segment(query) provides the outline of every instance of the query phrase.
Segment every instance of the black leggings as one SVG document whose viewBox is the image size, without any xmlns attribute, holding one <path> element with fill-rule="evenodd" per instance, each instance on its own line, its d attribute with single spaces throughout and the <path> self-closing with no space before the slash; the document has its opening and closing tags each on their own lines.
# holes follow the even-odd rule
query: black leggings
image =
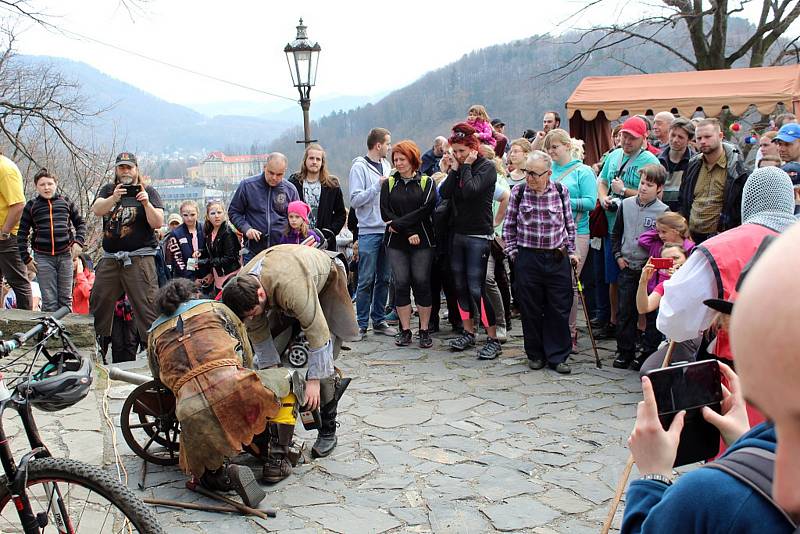
<svg viewBox="0 0 800 534">
<path fill-rule="evenodd" d="M 451 256 L 451 268 L 459 305 L 462 310 L 469 313 L 474 320 L 476 329 L 480 321 L 481 301 L 485 310 L 488 326 L 492 327 L 496 325 L 495 313 L 485 291 L 485 282 L 488 258 L 490 251 L 490 240 L 454 233 L 452 237 Z"/>
<path fill-rule="evenodd" d="M 413 288 L 416 306 L 430 307 L 432 302 L 430 278 L 431 274 L 431 266 L 434 252 L 434 248 L 410 248 L 406 250 L 387 247 L 386 252 L 392 272 L 395 292 L 394 305 L 398 307 L 411 305 L 411 289 Z"/>
</svg>

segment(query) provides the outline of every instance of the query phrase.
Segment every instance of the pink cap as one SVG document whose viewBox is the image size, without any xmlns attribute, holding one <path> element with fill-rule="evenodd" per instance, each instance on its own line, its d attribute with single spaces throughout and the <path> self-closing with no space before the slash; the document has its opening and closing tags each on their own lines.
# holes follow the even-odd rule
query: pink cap
<svg viewBox="0 0 800 534">
<path fill-rule="evenodd" d="M 288 214 L 294 214 L 300 216 L 304 221 L 307 225 L 309 222 L 308 216 L 312 210 L 305 202 L 298 200 L 289 203 L 288 208 Z"/>
<path fill-rule="evenodd" d="M 626 132 L 635 137 L 640 138 L 644 138 L 647 133 L 647 126 L 644 120 L 639 117 L 635 116 L 629 118 L 624 122 L 622 127 L 621 132 Z"/>
</svg>

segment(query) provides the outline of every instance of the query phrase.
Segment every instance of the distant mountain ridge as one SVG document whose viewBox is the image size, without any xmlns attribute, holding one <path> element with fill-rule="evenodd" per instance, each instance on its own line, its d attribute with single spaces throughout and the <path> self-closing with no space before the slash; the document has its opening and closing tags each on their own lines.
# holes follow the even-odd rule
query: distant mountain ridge
<svg viewBox="0 0 800 534">
<path fill-rule="evenodd" d="M 83 132 L 97 139 L 116 138 L 117 144 L 133 151 L 159 154 L 177 151 L 205 151 L 220 150 L 226 147 L 249 147 L 255 145 L 265 146 L 295 122 L 234 115 L 220 115 L 208 117 L 188 107 L 168 102 L 127 83 L 113 78 L 84 63 L 58 57 L 18 55 L 13 60 L 31 65 L 51 65 L 66 78 L 78 82 L 90 109 L 109 109 L 91 123 L 94 132 Z"/>
<path fill-rule="evenodd" d="M 474 104 L 484 104 L 492 118 L 501 118 L 506 124 L 506 134 L 511 139 L 518 138 L 526 128 L 540 129 L 543 112 L 556 109 L 562 116 L 562 127 L 569 127 L 564 104 L 579 82 L 586 76 L 634 74 L 643 73 L 630 65 L 635 65 L 649 72 L 683 71 L 689 68 L 654 43 L 616 46 L 594 54 L 577 71 L 556 82 L 556 75 L 546 76 L 542 74 L 563 64 L 582 49 L 574 43 L 580 35 L 568 34 L 560 37 L 536 36 L 471 52 L 452 64 L 426 74 L 412 84 L 391 93 L 379 101 L 344 113 L 334 113 L 312 123 L 312 138 L 318 139 L 326 150 L 330 172 L 343 178 L 345 186 L 352 159 L 366 152 L 366 137 L 372 127 L 385 127 L 391 131 L 394 144 L 403 138 L 415 141 L 423 152 L 429 149 L 436 135 L 449 135 L 452 124 L 465 120 L 468 107 Z M 303 148 L 294 141 L 303 137 L 300 129 L 294 128 L 281 135 L 270 147 L 288 155 L 293 168 L 299 165 Z M 661 33 L 659 37 L 673 44 L 684 42 L 686 49 L 691 50 L 686 31 L 680 26 Z M 730 18 L 729 23 L 729 38 L 733 43 L 743 34 L 753 29 L 744 19 Z"/>
</svg>

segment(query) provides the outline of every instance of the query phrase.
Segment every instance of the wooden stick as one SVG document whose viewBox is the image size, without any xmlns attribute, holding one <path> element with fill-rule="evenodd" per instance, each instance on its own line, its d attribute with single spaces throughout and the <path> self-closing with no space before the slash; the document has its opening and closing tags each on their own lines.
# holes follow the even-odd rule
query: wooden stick
<svg viewBox="0 0 800 534">
<path fill-rule="evenodd" d="M 150 498 L 143 498 L 142 501 L 147 504 L 195 510 L 215 512 L 235 513 L 239 515 L 240 511 L 231 506 L 206 505 L 202 504 L 185 502 L 162 499 Z"/>
<path fill-rule="evenodd" d="M 601 530 L 601 534 L 608 534 L 626 486 L 631 473 L 634 462 L 634 459 L 631 453 L 628 458 L 624 469 L 619 479 L 609 512 Z M 676 345 L 676 341 L 670 341 L 667 351 L 661 366 L 662 368 L 670 365 L 672 359 L 672 355 Z"/>
<path fill-rule="evenodd" d="M 248 515 L 252 515 L 266 520 L 271 517 L 276 517 L 277 513 L 275 509 L 267 509 L 263 511 L 249 507 L 243 504 L 212 491 L 206 489 L 199 484 L 196 484 L 191 481 L 187 481 L 186 486 L 189 489 L 207 497 L 221 501 L 235 508 L 242 513 Z"/>
</svg>

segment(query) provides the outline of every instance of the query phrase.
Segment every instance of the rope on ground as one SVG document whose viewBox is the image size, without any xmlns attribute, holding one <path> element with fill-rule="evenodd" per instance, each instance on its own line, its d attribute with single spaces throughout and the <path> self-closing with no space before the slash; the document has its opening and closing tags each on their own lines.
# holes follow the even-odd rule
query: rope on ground
<svg viewBox="0 0 800 534">
<path fill-rule="evenodd" d="M 117 475 L 120 482 L 127 487 L 128 475 L 127 471 L 121 459 L 117 445 L 117 438 L 115 425 L 110 415 L 109 404 L 109 394 L 111 378 L 108 373 L 108 369 L 103 366 L 98 366 L 105 374 L 106 380 L 106 384 L 103 391 L 102 404 L 102 414 L 106 424 L 111 432 L 111 440 L 114 459 L 116 465 Z"/>
</svg>

